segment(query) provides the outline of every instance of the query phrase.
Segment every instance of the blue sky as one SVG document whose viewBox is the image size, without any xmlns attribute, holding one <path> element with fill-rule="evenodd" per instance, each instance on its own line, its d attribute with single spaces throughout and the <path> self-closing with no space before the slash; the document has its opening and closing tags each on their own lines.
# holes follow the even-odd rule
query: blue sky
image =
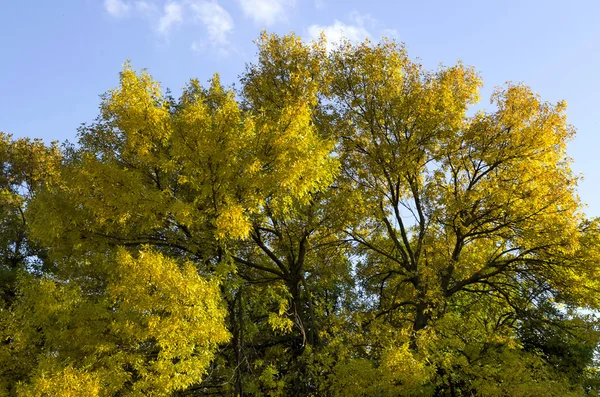
<svg viewBox="0 0 600 397">
<path fill-rule="evenodd" d="M 459 59 L 479 70 L 485 83 L 482 93 L 482 106 L 487 106 L 492 89 L 508 81 L 525 82 L 546 100 L 553 102 L 564 99 L 569 103 L 569 120 L 578 130 L 577 138 L 569 145 L 569 153 L 574 159 L 574 171 L 585 176 L 578 189 L 590 215 L 600 216 L 600 135 L 600 1 L 426 1 L 258 0 L 74 0 L 34 1 L 0 0 L 0 129 L 17 137 L 40 137 L 46 140 L 75 140 L 77 126 L 92 121 L 97 114 L 100 94 L 118 85 L 118 73 L 127 58 L 135 68 L 148 68 L 155 78 L 175 92 L 193 76 L 205 81 L 218 71 L 226 84 L 232 84 L 255 55 L 254 41 L 261 29 L 282 34 L 292 31 L 308 39 L 324 30 L 333 40 L 342 32 L 351 39 L 360 40 L 367 36 L 375 40 L 384 35 L 405 42 L 410 55 L 419 58 L 426 67 L 435 68 L 439 63 L 452 64 Z"/>
</svg>

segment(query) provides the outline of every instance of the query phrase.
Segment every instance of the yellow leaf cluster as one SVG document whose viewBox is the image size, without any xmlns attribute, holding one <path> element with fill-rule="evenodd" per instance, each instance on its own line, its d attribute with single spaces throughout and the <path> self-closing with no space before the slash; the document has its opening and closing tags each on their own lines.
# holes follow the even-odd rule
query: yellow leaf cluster
<svg viewBox="0 0 600 397">
<path fill-rule="evenodd" d="M 9 372 L 22 355 L 34 355 L 31 371 L 18 389 L 18 395 L 44 395 L 51 392 L 61 395 L 94 395 L 165 396 L 201 381 L 214 356 L 216 347 L 230 338 L 224 326 L 225 311 L 222 306 L 218 283 L 201 278 L 190 263 L 180 264 L 146 248 L 134 254 L 121 249 L 105 258 L 93 258 L 87 266 L 94 267 L 95 281 L 74 274 L 70 279 L 44 278 L 39 281 L 23 280 L 22 299 L 12 309 L 6 337 L 14 339 L 2 348 L 13 350 L 12 356 L 1 364 Z"/>
</svg>

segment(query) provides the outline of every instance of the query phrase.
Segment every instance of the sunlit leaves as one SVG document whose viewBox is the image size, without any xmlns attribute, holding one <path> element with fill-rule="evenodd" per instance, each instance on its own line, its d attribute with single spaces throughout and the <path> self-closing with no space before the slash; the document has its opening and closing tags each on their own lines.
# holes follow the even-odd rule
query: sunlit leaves
<svg viewBox="0 0 600 397">
<path fill-rule="evenodd" d="M 54 390 L 57 394 L 74 395 L 110 395 L 117 392 L 126 395 L 166 395 L 201 381 L 214 355 L 217 345 L 227 341 L 230 337 L 224 326 L 225 311 L 222 304 L 218 285 L 199 276 L 190 263 L 182 264 L 146 249 L 133 255 L 122 249 L 105 258 L 97 255 L 84 265 L 93 268 L 83 280 L 79 274 L 71 274 L 69 279 L 47 277 L 37 281 L 26 278 L 22 281 L 21 299 L 12 310 L 12 322 L 6 333 L 11 340 L 5 348 L 12 348 L 13 356 L 2 363 L 5 373 L 18 363 L 22 355 L 36 354 L 29 376 L 24 378 L 18 393 L 38 395 Z"/>
<path fill-rule="evenodd" d="M 126 64 L 117 87 L 103 96 L 97 121 L 80 129 L 78 144 L 59 150 L 36 141 L 0 139 L 2 230 L 2 269 L 9 269 L 4 305 L 0 307 L 0 366 L 4 390 L 21 395 L 169 395 L 177 390 L 226 395 L 418 396 L 441 395 L 580 395 L 594 392 L 599 382 L 593 356 L 600 339 L 593 311 L 598 309 L 600 227 L 583 215 L 565 146 L 575 133 L 567 122 L 565 102 L 547 103 L 524 84 L 508 84 L 495 90 L 488 110 L 472 113 L 482 82 L 476 70 L 461 63 L 429 70 L 410 58 L 404 46 L 390 41 L 341 44 L 328 53 L 325 41 L 306 43 L 294 35 L 280 36 L 263 33 L 257 41 L 258 54 L 241 78 L 240 91 L 223 87 L 217 74 L 205 86 L 193 78 L 175 100 L 144 70 L 137 72 Z"/>
</svg>

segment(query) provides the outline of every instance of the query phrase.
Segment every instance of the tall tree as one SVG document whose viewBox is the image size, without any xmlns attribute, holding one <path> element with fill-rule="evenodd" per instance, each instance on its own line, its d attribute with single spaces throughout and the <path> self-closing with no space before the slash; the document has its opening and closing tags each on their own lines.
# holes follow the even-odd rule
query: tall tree
<svg viewBox="0 0 600 397">
<path fill-rule="evenodd" d="M 600 229 L 598 221 L 585 218 L 575 191 L 577 179 L 571 172 L 565 146 L 575 131 L 566 121 L 566 104 L 547 104 L 525 85 L 511 83 L 494 91 L 489 111 L 470 112 L 483 82 L 473 68 L 461 64 L 430 71 L 409 58 L 403 46 L 391 41 L 340 44 L 329 52 L 324 40 L 307 44 L 295 35 L 280 36 L 263 33 L 258 41 L 258 58 L 242 74 L 240 92 L 225 89 L 216 74 L 206 87 L 191 79 L 178 100 L 164 93 L 148 73 L 123 68 L 119 87 L 103 95 L 98 120 L 80 129 L 78 145 L 46 148 L 40 143 L 5 139 L 4 184 L 7 200 L 5 263 L 12 281 L 3 283 L 7 304 L 2 308 L 0 358 L 5 391 L 14 395 L 270 395 L 329 396 L 596 395 L 599 376 L 594 361 L 599 339 L 594 313 L 598 308 Z M 21 145 L 37 160 L 44 172 L 30 171 L 22 160 Z M 24 257 L 43 259 L 46 265 L 37 272 Z M 34 186 L 34 194 L 24 193 L 23 186 Z"/>
<path fill-rule="evenodd" d="M 483 338 L 499 338 L 507 344 L 519 338 L 510 328 L 522 321 L 521 314 L 530 305 L 536 305 L 541 298 L 531 294 L 522 296 L 527 285 L 544 286 L 543 292 L 554 300 L 579 289 L 594 294 L 599 266 L 579 261 L 578 248 L 585 232 L 580 204 L 575 193 L 576 179 L 570 169 L 565 145 L 573 134 L 573 128 L 566 123 L 565 103 L 548 104 L 523 85 L 511 85 L 495 90 L 491 102 L 495 110 L 467 116 L 468 107 L 476 101 L 481 82 L 474 70 L 460 64 L 430 72 L 410 60 L 402 46 L 386 41 L 379 43 L 343 44 L 331 54 L 331 88 L 332 112 L 335 116 L 345 180 L 362 193 L 366 211 L 362 224 L 347 231 L 365 258 L 360 268 L 366 290 L 378 302 L 371 314 L 376 320 L 406 332 L 412 355 L 424 350 L 430 355 L 426 342 L 440 337 L 444 345 L 450 340 L 456 325 L 450 318 L 460 315 L 497 325 L 478 330 Z M 459 395 L 451 375 L 456 368 L 435 364 L 446 385 L 438 387 L 436 393 Z M 472 306 L 483 299 L 488 301 L 482 312 L 472 312 Z M 466 356 L 470 364 L 476 359 L 453 346 L 454 353 Z M 489 350 L 486 340 L 477 340 L 482 344 L 480 354 Z M 582 284 L 579 273 L 591 274 Z M 480 326 L 470 323 L 471 332 Z M 434 357 L 422 356 L 430 363 Z M 452 328 L 446 329 L 447 320 Z"/>
</svg>

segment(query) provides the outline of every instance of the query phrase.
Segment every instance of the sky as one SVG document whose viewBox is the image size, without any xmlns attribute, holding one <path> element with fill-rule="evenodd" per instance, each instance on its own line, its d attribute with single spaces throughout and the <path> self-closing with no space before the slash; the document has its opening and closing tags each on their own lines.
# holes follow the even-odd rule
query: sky
<svg viewBox="0 0 600 397">
<path fill-rule="evenodd" d="M 156 80 L 176 93 L 191 77 L 206 81 L 217 71 L 226 85 L 233 85 L 248 63 L 255 59 L 256 48 L 253 42 L 263 29 L 283 35 L 292 31 L 309 41 L 324 31 L 331 42 L 343 35 L 354 41 L 385 36 L 405 43 L 410 57 L 418 58 L 426 68 L 437 68 L 440 64 L 451 65 L 459 60 L 478 69 L 485 84 L 481 92 L 481 108 L 487 108 L 492 89 L 509 81 L 526 83 L 546 101 L 567 100 L 569 121 L 579 131 L 567 150 L 574 161 L 573 170 L 584 178 L 579 184 L 579 193 L 589 216 L 600 216 L 600 134 L 600 1 L 508 0 L 500 1 L 312 0 L 0 0 L 0 130 L 18 137 L 38 137 L 48 141 L 76 141 L 77 128 L 81 123 L 92 122 L 98 113 L 99 95 L 118 85 L 118 74 L 127 59 L 136 69 L 147 68 Z"/>
</svg>

